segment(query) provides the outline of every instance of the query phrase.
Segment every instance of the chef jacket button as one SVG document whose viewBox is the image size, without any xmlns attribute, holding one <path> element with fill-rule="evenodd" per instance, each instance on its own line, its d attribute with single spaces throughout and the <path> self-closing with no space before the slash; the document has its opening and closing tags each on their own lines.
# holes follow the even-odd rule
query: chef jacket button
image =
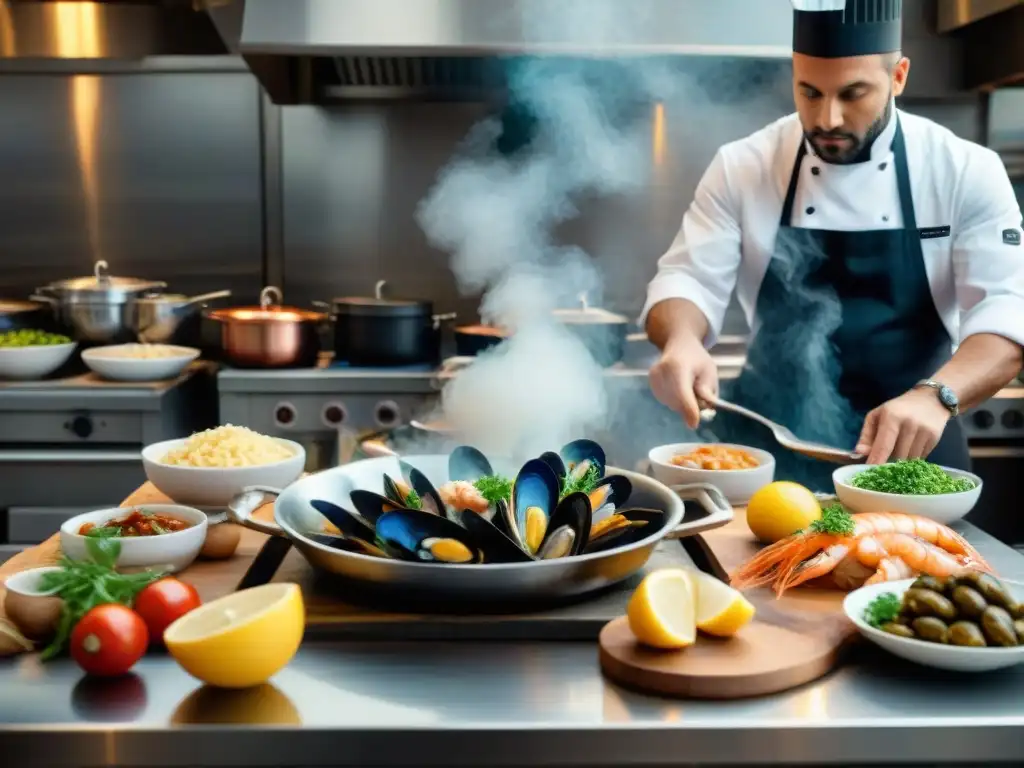
<svg viewBox="0 0 1024 768">
<path fill-rule="evenodd" d="M 811 215 L 815 213 L 815 208 L 812 206 L 806 208 L 806 214 Z"/>
<path fill-rule="evenodd" d="M 888 163 L 887 162 L 883 162 L 879 164 L 878 168 L 880 171 L 884 171 L 887 167 Z"/>
<path fill-rule="evenodd" d="M 890 217 L 888 215 L 884 215 L 883 214 L 882 219 L 884 222 L 888 222 Z"/>
<path fill-rule="evenodd" d="M 820 175 L 820 168 L 815 166 L 811 168 L 811 173 L 816 176 Z"/>
</svg>

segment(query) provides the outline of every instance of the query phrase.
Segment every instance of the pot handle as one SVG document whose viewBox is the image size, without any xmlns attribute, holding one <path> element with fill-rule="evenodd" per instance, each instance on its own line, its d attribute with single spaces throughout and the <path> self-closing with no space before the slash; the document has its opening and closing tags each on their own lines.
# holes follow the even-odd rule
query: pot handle
<svg viewBox="0 0 1024 768">
<path fill-rule="evenodd" d="M 734 516 L 733 508 L 719 489 L 711 484 L 702 483 L 673 486 L 669 488 L 684 501 L 696 501 L 708 514 L 705 518 L 692 522 L 682 522 L 674 530 L 667 534 L 666 539 L 680 539 L 690 537 L 703 532 L 721 527 L 731 522 Z"/>
<path fill-rule="evenodd" d="M 286 537 L 285 531 L 276 523 L 257 520 L 252 517 L 253 512 L 276 498 L 283 492 L 279 489 L 265 486 L 247 486 L 227 504 L 227 513 L 230 520 L 239 525 L 263 533 L 275 536 Z"/>
<path fill-rule="evenodd" d="M 280 288 L 273 286 L 267 286 L 261 290 L 259 298 L 259 306 L 263 309 L 275 305 L 280 306 L 283 301 L 283 294 Z"/>
<path fill-rule="evenodd" d="M 451 312 L 452 313 L 436 314 L 432 316 L 433 328 L 436 332 L 439 328 L 442 322 L 453 322 L 457 317 L 457 313 Z"/>
<path fill-rule="evenodd" d="M 47 304 L 51 306 L 56 306 L 57 302 L 56 298 L 52 296 L 43 295 L 42 291 L 48 290 L 45 288 L 40 289 L 36 289 L 36 292 L 29 296 L 29 300 Z"/>
<path fill-rule="evenodd" d="M 217 299 L 230 297 L 233 293 L 229 290 L 222 290 L 220 291 L 212 292 L 195 296 L 188 299 L 181 307 L 182 308 L 198 304 Z"/>
<path fill-rule="evenodd" d="M 365 440 L 360 443 L 360 449 L 368 456 L 372 458 L 376 458 L 398 456 L 399 454 L 391 449 L 380 440 L 373 439 Z"/>
</svg>

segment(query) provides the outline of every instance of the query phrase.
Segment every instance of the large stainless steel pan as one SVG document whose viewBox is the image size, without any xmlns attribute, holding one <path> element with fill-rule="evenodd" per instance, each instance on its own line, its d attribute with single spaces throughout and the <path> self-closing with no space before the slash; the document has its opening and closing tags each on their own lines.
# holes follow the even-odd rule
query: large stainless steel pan
<svg viewBox="0 0 1024 768">
<path fill-rule="evenodd" d="M 247 489 L 231 503 L 228 513 L 234 522 L 271 535 L 287 537 L 313 566 L 343 578 L 353 599 L 360 600 L 359 590 L 410 600 L 434 601 L 467 605 L 533 602 L 579 597 L 617 583 L 640 570 L 663 539 L 685 537 L 726 524 L 732 517 L 732 510 L 714 487 L 701 485 L 670 488 L 642 474 L 608 466 L 607 472 L 627 476 L 634 486 L 627 506 L 662 509 L 666 514 L 666 525 L 638 542 L 604 552 L 522 564 L 443 565 L 389 560 L 336 550 L 309 539 L 308 533 L 322 531 L 325 520 L 309 503 L 324 498 L 351 510 L 350 490 L 357 488 L 383 493 L 383 473 L 400 476 L 399 460 L 393 456 L 362 460 L 303 478 L 283 491 L 261 487 Z M 438 487 L 448 480 L 448 457 L 444 455 L 403 456 Z M 273 524 L 252 519 L 251 513 L 272 498 L 277 496 Z M 683 499 L 695 501 L 707 509 L 708 515 L 686 522 Z"/>
</svg>

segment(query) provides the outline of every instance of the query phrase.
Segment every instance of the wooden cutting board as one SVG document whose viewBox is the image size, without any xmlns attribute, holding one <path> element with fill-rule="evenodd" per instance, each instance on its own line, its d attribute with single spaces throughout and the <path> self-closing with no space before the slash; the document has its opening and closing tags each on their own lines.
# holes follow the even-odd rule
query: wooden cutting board
<svg viewBox="0 0 1024 768">
<path fill-rule="evenodd" d="M 599 638 L 601 667 L 608 677 L 625 686 L 663 695 L 696 698 L 729 699 L 757 696 L 786 690 L 820 678 L 836 666 L 847 643 L 856 636 L 856 629 L 842 611 L 843 591 L 799 587 L 778 598 L 768 589 L 757 589 L 744 593 L 757 609 L 756 617 L 736 637 L 723 640 L 702 636 L 689 649 L 668 652 L 645 648 L 635 641 L 624 616 L 613 621 L 603 629 Z M 745 510 L 737 509 L 733 522 L 697 536 L 715 575 L 722 579 L 761 549 L 745 524 Z"/>
</svg>

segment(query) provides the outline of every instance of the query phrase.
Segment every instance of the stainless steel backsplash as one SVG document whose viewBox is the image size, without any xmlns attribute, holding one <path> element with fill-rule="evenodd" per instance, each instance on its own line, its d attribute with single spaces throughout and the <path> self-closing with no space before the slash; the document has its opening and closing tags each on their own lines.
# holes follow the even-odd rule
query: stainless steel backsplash
<svg viewBox="0 0 1024 768">
<path fill-rule="evenodd" d="M 477 297 L 459 295 L 446 255 L 430 247 L 415 220 L 416 208 L 471 127 L 491 112 L 482 104 L 379 103 L 326 107 L 266 107 L 252 76 L 244 72 L 142 72 L 97 75 L 0 73 L 0 295 L 16 298 L 49 281 L 88 273 L 95 259 L 106 258 L 115 274 L 164 279 L 174 291 L 197 292 L 227 287 L 252 300 L 265 279 L 283 277 L 286 302 L 297 304 L 352 293 L 367 294 L 377 279 L 387 280 L 395 294 L 433 299 L 438 311 L 458 311 L 465 321 L 475 317 Z M 651 111 L 650 183 L 643 194 L 627 199 L 582 201 L 579 216 L 558 234 L 561 240 L 578 243 L 600 263 L 606 279 L 606 305 L 633 316 L 639 309 L 657 259 L 671 241 L 695 187 L 718 145 L 749 133 L 793 108 L 784 71 L 777 83 L 754 98 Z M 908 110 L 933 117 L 967 138 L 981 139 L 980 100 L 969 98 L 905 105 Z M 743 320 L 733 311 L 726 331 L 742 332 Z"/>
</svg>

